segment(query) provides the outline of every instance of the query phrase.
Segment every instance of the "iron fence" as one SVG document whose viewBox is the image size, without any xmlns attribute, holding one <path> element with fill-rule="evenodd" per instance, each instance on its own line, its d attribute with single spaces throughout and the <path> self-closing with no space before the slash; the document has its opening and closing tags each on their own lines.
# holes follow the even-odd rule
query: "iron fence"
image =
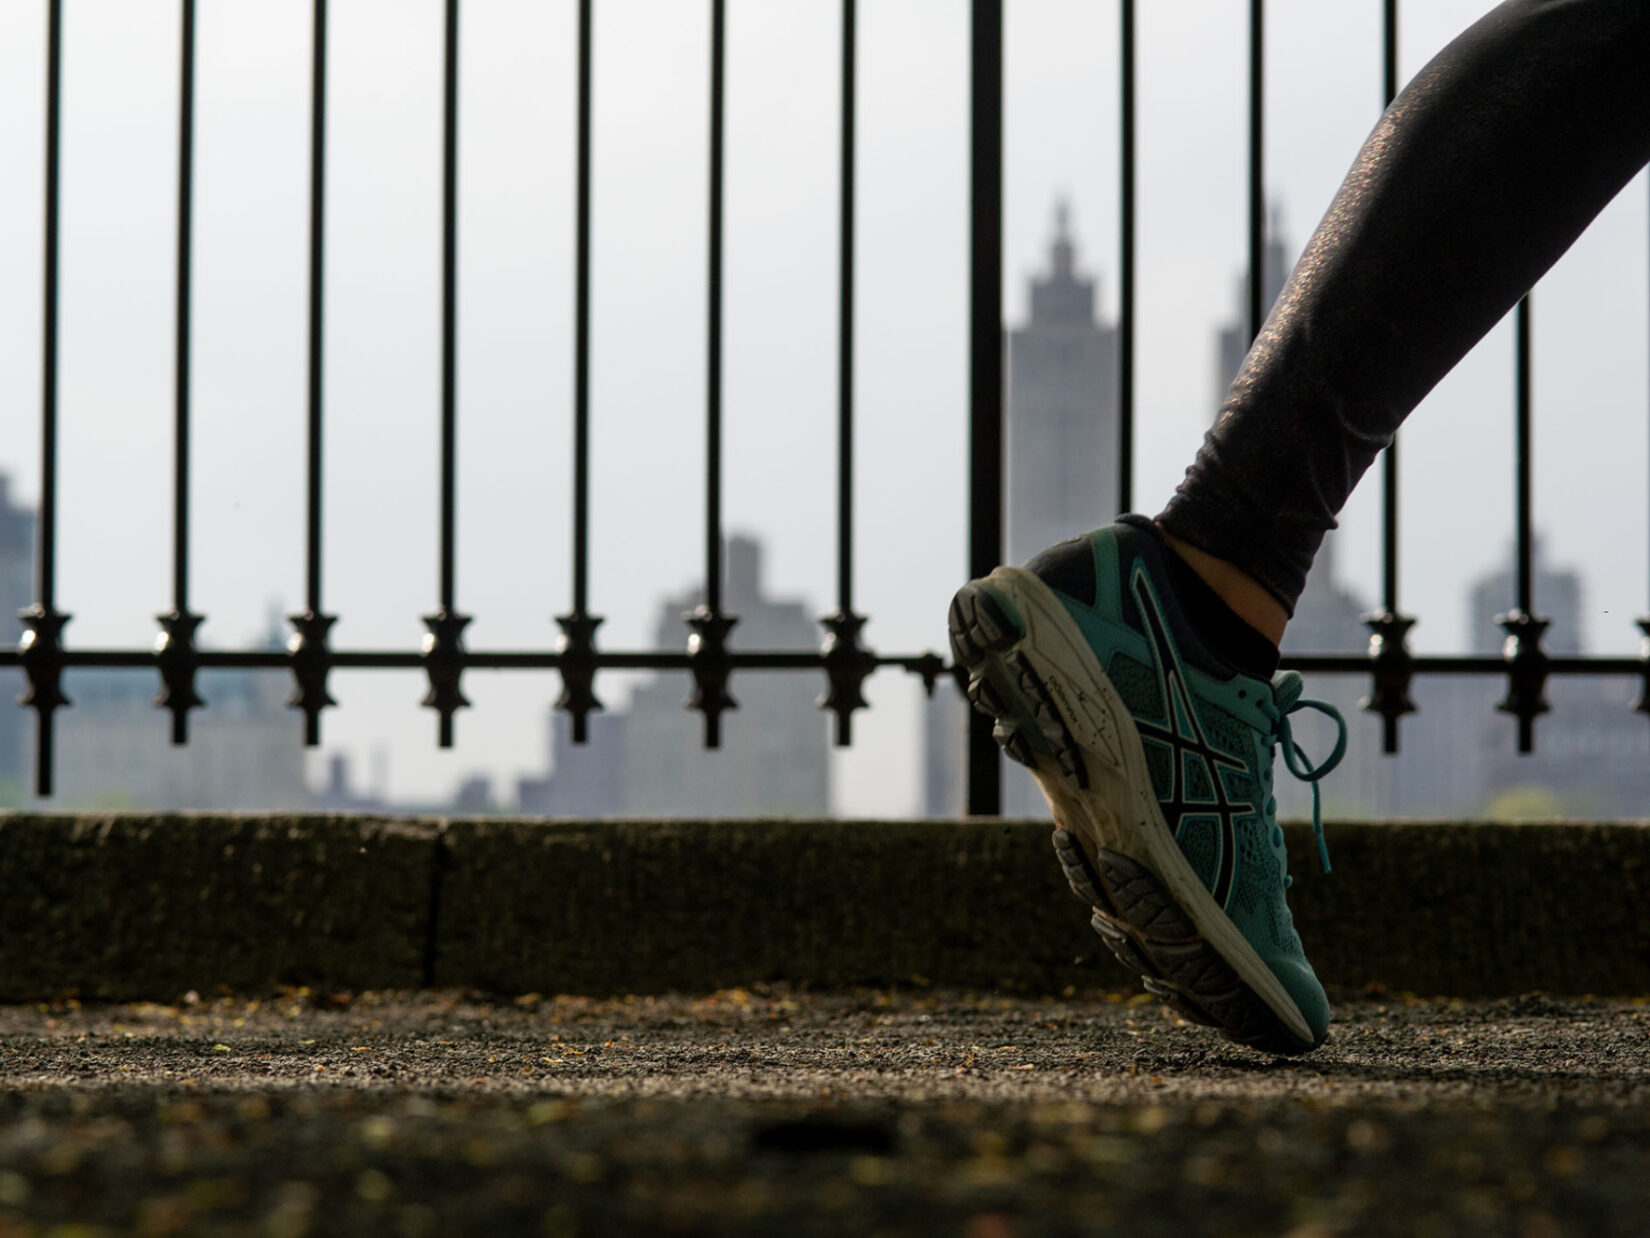
<svg viewBox="0 0 1650 1238">
<path fill-rule="evenodd" d="M 459 0 L 444 0 L 439 588 L 421 649 L 334 649 L 321 586 L 325 529 L 322 509 L 328 0 L 313 0 L 307 372 L 305 608 L 292 616 L 287 650 L 201 650 L 194 639 L 203 620 L 189 605 L 191 247 L 193 239 L 195 0 L 181 0 L 173 449 L 172 608 L 161 616 L 153 649 L 74 649 L 63 639 L 69 616 L 56 608 L 62 0 L 48 0 L 40 500 L 36 600 L 20 617 L 26 630 L 18 647 L 0 651 L 0 666 L 20 666 L 27 682 L 20 704 L 36 712 L 36 792 L 51 795 L 54 719 L 70 703 L 61 688 L 65 668 L 154 668 L 175 744 L 187 743 L 191 711 L 203 706 L 195 682 L 202 668 L 283 669 L 292 674 L 291 706 L 301 712 L 306 745 L 318 744 L 333 669 L 423 669 L 429 681 L 424 703 L 438 718 L 438 744 L 452 746 L 455 714 L 467 705 L 462 676 L 470 669 L 555 670 L 562 679 L 557 708 L 568 711 L 574 742 L 584 742 L 599 672 L 687 669 L 694 685 L 688 706 L 703 715 L 704 743 L 715 748 L 732 701 L 729 677 L 741 670 L 823 671 L 838 744 L 850 743 L 854 712 L 866 706 L 862 685 L 884 667 L 919 675 L 929 692 L 953 670 L 937 653 L 878 654 L 860 640 L 866 617 L 854 609 L 856 0 L 842 0 L 837 376 L 836 610 L 822 619 L 820 648 L 764 651 L 730 650 L 727 639 L 738 618 L 723 610 L 722 377 L 723 148 L 727 0 L 711 0 L 703 605 L 684 619 L 689 630 L 684 650 L 605 650 L 595 638 L 603 619 L 588 610 L 593 0 L 578 0 L 571 611 L 557 618 L 562 635 L 552 648 L 473 652 L 463 642 L 471 617 L 460 609 L 455 587 L 456 405 Z M 1551 674 L 1636 675 L 1646 682 L 1636 708 L 1650 714 L 1650 617 L 1638 625 L 1647 634 L 1641 657 L 1550 656 L 1541 648 L 1547 621 L 1533 614 L 1534 534 L 1531 507 L 1531 318 L 1528 298 L 1517 309 L 1515 435 L 1516 607 L 1498 621 L 1508 633 L 1504 656 L 1416 656 L 1406 640 L 1415 620 L 1399 609 L 1399 460 L 1396 445 L 1384 453 L 1381 605 L 1366 620 L 1371 633 L 1368 655 L 1285 657 L 1285 666 L 1321 673 L 1370 676 L 1368 708 L 1384 720 L 1384 751 L 1398 751 L 1399 719 L 1415 709 L 1409 690 L 1417 673 L 1505 675 L 1509 690 L 1499 707 L 1517 719 L 1520 751 L 1532 751 L 1535 719 L 1548 710 L 1544 685 Z M 969 571 L 983 576 L 1003 558 L 1003 0 L 971 0 Z M 1131 509 L 1135 404 L 1136 0 L 1120 0 L 1118 474 L 1120 507 Z M 1249 0 L 1247 246 L 1250 337 L 1257 331 L 1265 309 L 1260 275 L 1265 245 L 1264 0 Z M 973 717 L 967 766 L 967 811 L 994 815 L 1000 809 L 1000 760 L 988 719 Z M 1397 93 L 1397 0 L 1383 0 L 1384 105 Z"/>
</svg>

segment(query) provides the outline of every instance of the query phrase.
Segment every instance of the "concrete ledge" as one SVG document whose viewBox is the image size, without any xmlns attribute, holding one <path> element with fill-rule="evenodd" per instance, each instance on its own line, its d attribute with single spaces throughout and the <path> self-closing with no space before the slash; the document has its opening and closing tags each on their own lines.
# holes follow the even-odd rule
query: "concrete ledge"
<svg viewBox="0 0 1650 1238">
<path fill-rule="evenodd" d="M 1325 830 L 1335 871 L 1322 875 L 1309 827 L 1286 827 L 1294 882 L 1290 899 L 1310 958 L 1326 983 L 1361 987 L 1372 984 L 1429 995 L 1496 996 L 1540 990 L 1557 994 L 1640 995 L 1650 993 L 1650 823 L 1331 823 Z"/>
<path fill-rule="evenodd" d="M 285 983 L 352 988 L 464 987 L 504 993 L 693 991 L 774 979 L 825 985 L 924 983 L 1037 992 L 1132 983 L 1087 930 L 1087 913 L 1068 893 L 1048 847 L 1046 822 L 938 822 L 398 820 L 300 817 L 0 816 L 0 1001 L 62 996 L 171 998 L 188 989 L 259 989 Z M 1319 874 L 1310 829 L 1288 826 L 1296 923 L 1327 984 L 1472 997 L 1544 990 L 1552 993 L 1650 994 L 1650 824 L 1335 823 L 1328 832 L 1335 873 Z"/>
<path fill-rule="evenodd" d="M 1098 976 L 1091 966 L 1100 949 L 1049 851 L 1047 827 L 975 819 L 967 822 L 606 822 L 567 824 L 509 821 L 452 823 L 445 832 L 447 863 L 434 980 L 507 992 L 627 992 L 720 987 L 776 978 L 838 986 L 931 980 L 969 986 L 1022 988 L 1117 982 L 1119 975 Z"/>
<path fill-rule="evenodd" d="M 0 1000 L 17 1001 L 71 993 L 98 998 L 172 998 L 191 989 L 267 989 L 284 983 L 348 987 L 416 987 L 424 981 L 439 828 L 430 823 L 326 817 L 141 816 L 0 816 Z"/>
</svg>

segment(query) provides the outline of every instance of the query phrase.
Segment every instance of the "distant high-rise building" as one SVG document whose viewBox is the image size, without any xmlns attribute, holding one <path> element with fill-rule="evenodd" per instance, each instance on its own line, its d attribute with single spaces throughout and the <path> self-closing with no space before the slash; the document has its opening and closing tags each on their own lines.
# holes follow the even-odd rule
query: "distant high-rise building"
<svg viewBox="0 0 1650 1238">
<path fill-rule="evenodd" d="M 964 815 L 966 808 L 965 762 L 969 708 L 966 701 L 949 680 L 943 679 L 937 683 L 933 694 L 923 700 L 924 774 L 920 814 L 927 817 L 948 818 Z"/>
<path fill-rule="evenodd" d="M 16 614 L 34 601 L 35 513 L 13 503 L 10 476 L 0 472 L 0 630 L 5 634 L 0 639 L 15 647 L 23 631 Z M 25 687 L 21 670 L 9 669 L 0 675 L 0 806 L 19 801 L 29 774 L 27 768 L 32 747 L 28 737 L 28 715 L 14 703 Z"/>
<path fill-rule="evenodd" d="M 1548 654 L 1573 655 L 1582 652 L 1582 584 L 1579 574 L 1572 570 L 1552 567 L 1547 561 L 1543 539 L 1536 534 L 1532 548 L 1532 610 L 1550 622 L 1541 643 Z M 1507 635 L 1496 619 L 1517 606 L 1516 565 L 1510 555 L 1506 566 L 1476 581 L 1469 591 L 1470 651 L 1479 654 L 1501 654 Z"/>
<path fill-rule="evenodd" d="M 286 706 L 291 677 L 283 672 L 209 668 L 198 674 L 198 689 L 207 706 L 192 713 L 188 745 L 172 746 L 167 713 L 155 706 L 158 678 L 153 670 L 71 668 L 64 674 L 64 689 L 72 705 L 56 713 L 55 794 L 49 804 L 54 807 L 167 810 L 299 811 L 310 807 L 300 715 Z M 274 651 L 285 647 L 274 617 L 262 645 Z"/>
<path fill-rule="evenodd" d="M 1347 755 L 1325 785 L 1326 804 L 1339 813 L 1387 816 L 1483 815 L 1512 790 L 1533 790 L 1569 812 L 1642 815 L 1650 791 L 1650 724 L 1630 709 L 1636 686 L 1620 679 L 1553 677 L 1547 688 L 1555 712 L 1542 722 L 1535 755 L 1516 754 L 1516 722 L 1494 708 L 1506 693 L 1505 680 L 1479 675 L 1417 676 L 1410 691 L 1419 711 L 1401 721 L 1401 754 L 1390 758 L 1381 752 L 1381 720 L 1360 708 L 1370 684 L 1366 676 L 1310 676 L 1306 693 L 1335 705 L 1348 721 Z M 1285 653 L 1346 653 L 1366 650 L 1369 634 L 1361 618 L 1367 604 L 1339 580 L 1337 535 L 1332 531 L 1325 539 L 1284 638 Z M 1575 572 L 1549 567 L 1537 543 L 1534 585 L 1535 611 L 1553 621 L 1543 645 L 1552 655 L 1581 653 L 1581 581 Z M 1506 636 L 1495 620 L 1515 604 L 1511 564 L 1469 586 L 1469 650 L 1479 654 L 1500 654 Z M 1238 279 L 1234 317 L 1218 331 L 1215 405 L 1220 406 L 1249 346 L 1247 277 Z M 1288 277 L 1289 262 L 1275 209 L 1263 257 L 1263 304 L 1270 309 Z M 1299 816 L 1311 811 L 1310 788 L 1279 775 L 1278 799 L 1285 814 Z M 1323 757 L 1330 729 L 1307 720 L 1297 726 L 1314 758 Z"/>
<path fill-rule="evenodd" d="M 1536 753 L 1522 756 L 1516 752 L 1516 722 L 1508 714 L 1494 713 L 1480 723 L 1489 799 L 1520 794 L 1555 811 L 1584 816 L 1611 815 L 1643 817 L 1650 805 L 1650 721 L 1632 708 L 1641 685 L 1618 677 L 1551 676 L 1546 687 L 1553 712 L 1538 719 Z M 1532 610 L 1552 624 L 1543 635 L 1543 649 L 1555 656 L 1584 653 L 1583 615 L 1584 585 L 1578 573 L 1548 563 L 1540 537 L 1533 544 Z M 1471 648 L 1476 653 L 1501 653 L 1507 635 L 1495 619 L 1516 607 L 1516 568 L 1510 555 L 1506 566 L 1474 583 L 1470 596 Z M 1488 695 L 1492 702 L 1505 695 L 1505 681 L 1496 681 Z"/>
<path fill-rule="evenodd" d="M 1005 561 L 1020 564 L 1051 544 L 1111 522 L 1119 512 L 1117 329 L 1097 319 L 1095 278 L 1078 271 L 1068 204 L 1057 202 L 1047 271 L 1029 279 L 1029 319 L 1006 333 L 1007 372 L 1005 418 Z M 958 693 L 943 683 L 924 707 L 925 767 L 923 812 L 933 817 L 962 813 L 967 710 Z M 1002 812 L 1009 816 L 1046 815 L 1048 808 L 1027 770 L 1005 763 Z"/>
<path fill-rule="evenodd" d="M 1224 402 L 1228 387 L 1235 377 L 1248 350 L 1254 331 L 1249 323 L 1249 276 L 1245 274 L 1237 279 L 1234 316 L 1218 332 L 1214 385 L 1216 396 L 1214 406 L 1217 410 Z M 1282 209 L 1274 204 L 1271 210 L 1262 255 L 1262 312 L 1269 312 L 1283 288 L 1291 269 L 1287 248 L 1283 240 Z"/>
<path fill-rule="evenodd" d="M 6 671 L 0 702 L 0 804 L 29 802 L 68 809 L 94 807 L 160 810 L 301 810 L 310 806 L 298 715 L 284 706 L 291 683 L 284 673 L 226 669 L 202 670 L 197 682 L 208 707 L 192 714 L 190 741 L 184 748 L 170 745 L 167 716 L 153 704 L 159 685 L 155 671 L 78 667 L 65 670 L 62 685 L 71 705 L 54 713 L 54 796 L 48 801 L 33 800 L 32 714 L 14 704 L 23 687 L 21 672 Z M 14 615 L 34 600 L 35 514 L 13 503 L 8 477 L 0 473 L 0 620 L 21 633 Z M 275 617 L 265 647 L 285 647 Z"/>
<path fill-rule="evenodd" d="M 1339 815 L 1397 816 L 1476 811 L 1483 792 L 1482 762 L 1478 744 L 1449 743 L 1447 736 L 1462 729 L 1476 737 L 1488 705 L 1470 677 L 1418 678 L 1411 691 L 1421 711 L 1401 723 L 1402 756 L 1388 758 L 1382 750 L 1382 720 L 1361 708 L 1370 684 L 1364 675 L 1309 675 L 1305 695 L 1332 704 L 1346 720 L 1349 741 L 1342 761 L 1321 787 L 1326 810 Z M 1370 606 L 1340 579 L 1338 535 L 1332 531 L 1325 537 L 1283 640 L 1285 654 L 1345 654 L 1366 652 L 1370 634 L 1362 618 Z M 1211 407 L 1221 409 L 1246 354 L 1253 333 L 1249 320 L 1249 275 L 1235 280 L 1232 316 L 1217 331 Z M 1269 312 L 1286 282 L 1291 265 L 1278 207 L 1270 212 L 1261 269 L 1263 311 Z M 1326 756 L 1333 741 L 1334 725 L 1309 712 L 1294 718 L 1296 736 L 1314 762 Z M 1295 817 L 1311 814 L 1312 787 L 1279 772 L 1275 790 L 1282 815 Z"/>
<path fill-rule="evenodd" d="M 1117 332 L 1096 319 L 1096 280 L 1078 271 L 1068 205 L 1057 203 L 1047 272 L 1029 280 L 1029 320 L 1007 333 L 1007 382 L 1005 408 L 1007 560 L 1018 565 L 1053 543 L 1111 522 L 1118 513 Z"/>
<path fill-rule="evenodd" d="M 627 815 L 702 816 L 829 815 L 829 719 L 818 706 L 822 680 L 799 673 L 741 671 L 732 678 L 731 691 L 739 707 L 723 716 L 721 748 L 704 749 L 702 717 L 684 708 L 692 683 L 687 672 L 661 673 L 640 684 L 626 707 L 591 716 L 589 744 L 573 746 L 567 717 L 556 710 L 551 717 L 551 771 L 548 777 L 522 779 L 517 788 L 522 812 L 559 816 Z M 801 601 L 774 600 L 764 593 L 761 546 L 754 539 L 735 535 L 729 539 L 725 559 L 724 608 L 739 619 L 729 638 L 730 648 L 810 650 L 820 643 L 820 627 Z M 701 604 L 704 594 L 699 590 L 663 602 L 657 626 L 656 648 L 679 646 L 686 632 L 681 617 Z"/>
</svg>

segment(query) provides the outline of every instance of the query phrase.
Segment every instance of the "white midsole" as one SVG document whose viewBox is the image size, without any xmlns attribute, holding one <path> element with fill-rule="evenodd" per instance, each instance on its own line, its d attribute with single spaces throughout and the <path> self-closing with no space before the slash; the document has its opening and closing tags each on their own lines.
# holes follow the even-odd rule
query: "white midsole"
<svg viewBox="0 0 1650 1238">
<path fill-rule="evenodd" d="M 1008 599 L 1026 628 L 1020 651 L 1047 688 L 1070 733 L 1087 756 L 1088 790 L 1076 790 L 1054 762 L 1042 757 L 1036 774 L 1057 824 L 1073 832 L 1090 850 L 1091 863 L 1098 848 L 1117 852 L 1145 865 L 1159 878 L 1199 932 L 1298 1038 L 1310 1044 L 1316 1039 L 1295 1002 L 1199 879 L 1169 830 L 1156 797 L 1133 718 L 1105 674 L 1073 618 L 1043 581 L 1024 568 L 998 567 L 985 582 Z"/>
</svg>

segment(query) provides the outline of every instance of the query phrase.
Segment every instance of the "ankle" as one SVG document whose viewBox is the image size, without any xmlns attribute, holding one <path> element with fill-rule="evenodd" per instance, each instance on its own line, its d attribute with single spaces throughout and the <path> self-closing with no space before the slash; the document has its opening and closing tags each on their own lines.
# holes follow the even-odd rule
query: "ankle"
<svg viewBox="0 0 1650 1238">
<path fill-rule="evenodd" d="M 1222 560 L 1183 541 L 1158 524 L 1157 529 L 1167 545 L 1206 583 L 1237 616 L 1275 646 L 1280 645 L 1289 619 L 1287 611 L 1259 582 L 1228 561 Z"/>
</svg>

